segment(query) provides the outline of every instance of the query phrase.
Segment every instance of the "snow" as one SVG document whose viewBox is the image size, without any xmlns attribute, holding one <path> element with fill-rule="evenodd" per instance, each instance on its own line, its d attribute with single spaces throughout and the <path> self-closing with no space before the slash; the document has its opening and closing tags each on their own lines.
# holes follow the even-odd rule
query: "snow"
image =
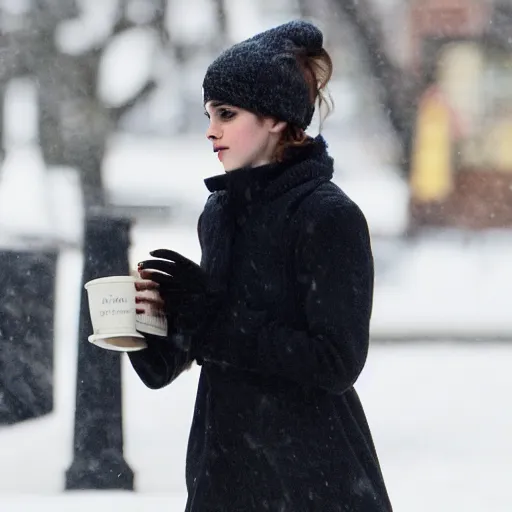
<svg viewBox="0 0 512 512">
<path fill-rule="evenodd" d="M 13 15 L 21 15 L 26 13 L 29 9 L 31 0 L 0 0 L 0 8 L 1 10 Z"/>
<path fill-rule="evenodd" d="M 199 213 L 208 195 L 203 179 L 208 176 L 223 172 L 220 164 L 212 152 L 211 147 L 204 138 L 197 135 L 174 137 L 167 139 L 135 137 L 121 135 L 112 139 L 103 167 L 104 184 L 111 202 L 115 204 L 154 205 L 169 205 L 177 209 L 187 208 Z"/>
<path fill-rule="evenodd" d="M 74 169 L 62 166 L 45 167 L 39 147 L 34 145 L 26 145 L 9 149 L 2 165 L 0 177 L 0 246 L 17 246 L 25 244 L 30 241 L 39 245 L 80 245 L 83 230 L 82 197 L 78 172 Z"/>
<path fill-rule="evenodd" d="M 218 32 L 214 2 L 207 0 L 189 0 L 186 2 L 169 2 L 167 8 L 165 24 L 169 34 L 172 34 L 173 42 L 182 45 L 196 45 L 206 44 L 214 38 Z"/>
<path fill-rule="evenodd" d="M 40 150 L 37 145 L 32 144 L 12 148 L 7 152 L 6 157 L 2 164 L 0 179 L 0 224 L 3 237 L 11 236 L 15 233 L 25 236 L 51 237 L 53 228 L 48 193 L 48 182 L 46 178 L 46 171 Z"/>
<path fill-rule="evenodd" d="M 512 237 L 509 230 L 479 233 L 439 231 L 408 241 L 395 243 L 395 247 L 388 257 L 390 261 L 388 271 L 377 274 L 375 288 L 375 307 L 372 319 L 372 331 L 374 335 L 383 338 L 460 337 L 472 339 L 477 338 L 512 338 L 512 316 L 510 312 L 510 291 L 512 287 Z"/>
<path fill-rule="evenodd" d="M 126 512 L 146 512 L 150 510 L 166 510 L 178 512 L 184 510 L 187 496 L 159 495 L 145 495 L 122 492 L 107 492 L 97 493 L 72 491 L 72 493 L 58 496 L 24 495 L 3 495 L 0 499 L 1 508 L 7 512 L 39 512 L 44 511 L 61 512 L 67 512 L 71 510 L 74 512 L 109 511 L 120 509 Z"/>
<path fill-rule="evenodd" d="M 8 82 L 3 100 L 3 104 L 4 108 L 2 121 L 5 128 L 4 144 L 6 148 L 25 143 L 34 143 L 37 139 L 37 130 L 39 119 L 39 113 L 37 107 L 37 87 L 34 80 L 27 77 L 12 79 Z"/>
<path fill-rule="evenodd" d="M 505 344 L 463 344 L 446 341 L 441 343 L 429 342 L 374 346 L 358 386 L 396 511 L 499 511 L 511 510 L 508 483 L 512 446 L 508 440 L 512 421 L 512 416 L 504 407 L 512 381 L 509 370 L 512 359 L 512 346 Z"/>
<path fill-rule="evenodd" d="M 260 12 L 257 2 L 250 0 L 227 0 L 225 3 L 227 30 L 229 36 L 229 40 L 234 42 L 241 41 L 269 28 L 263 21 Z M 244 23 L 240 23 L 240 19 L 244 19 Z"/>
<path fill-rule="evenodd" d="M 79 244 L 81 239 L 82 225 L 82 200 L 79 184 L 79 176 L 76 170 L 62 166 L 46 167 L 38 140 L 38 132 L 37 87 L 31 78 L 16 78 L 8 83 L 4 100 L 3 121 L 6 156 L 1 164 L 0 175 L 0 245 L 20 245 L 20 239 L 27 240 L 40 244 Z"/>
<path fill-rule="evenodd" d="M 147 27 L 138 27 L 125 30 L 111 39 L 104 50 L 99 68 L 98 89 L 98 96 L 106 105 L 115 107 L 120 106 L 128 102 L 142 89 L 152 76 L 153 70 L 153 58 L 158 47 L 158 35 L 155 29 Z"/>
<path fill-rule="evenodd" d="M 119 4 L 119 0 L 104 0 L 100 2 L 92 2 L 88 0 L 78 0 L 77 4 L 81 14 L 76 18 L 61 23 L 57 28 L 55 38 L 57 46 L 63 53 L 67 53 L 71 55 L 79 55 L 86 52 L 95 46 L 99 46 L 110 36 L 117 14 Z"/>
<path fill-rule="evenodd" d="M 376 236 L 397 237 L 405 233 L 408 226 L 408 206 L 409 190 L 406 182 L 399 177 L 394 169 L 379 167 L 378 172 L 357 175 L 342 176 L 334 180 L 365 213 L 371 232 Z"/>
<path fill-rule="evenodd" d="M 83 199 L 80 186 L 80 178 L 79 174 L 75 169 L 64 166 L 50 166 L 48 170 L 47 178 L 49 186 L 48 188 L 49 202 L 51 206 L 53 223 L 52 224 L 54 238 L 60 244 L 70 244 L 75 246 L 79 246 L 82 240 L 83 232 Z"/>
</svg>

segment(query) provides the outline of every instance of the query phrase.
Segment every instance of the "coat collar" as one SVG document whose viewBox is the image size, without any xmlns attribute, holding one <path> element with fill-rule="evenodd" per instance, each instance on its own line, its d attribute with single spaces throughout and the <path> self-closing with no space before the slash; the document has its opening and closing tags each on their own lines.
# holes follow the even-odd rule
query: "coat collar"
<svg viewBox="0 0 512 512">
<path fill-rule="evenodd" d="M 226 191 L 229 197 L 239 203 L 250 203 L 259 199 L 271 199 L 302 183 L 319 177 L 332 178 L 333 172 L 333 161 L 327 152 L 327 145 L 320 134 L 304 147 L 290 148 L 283 162 L 270 164 L 254 168 L 241 168 L 219 175 L 208 178 L 204 180 L 209 192 Z"/>
</svg>

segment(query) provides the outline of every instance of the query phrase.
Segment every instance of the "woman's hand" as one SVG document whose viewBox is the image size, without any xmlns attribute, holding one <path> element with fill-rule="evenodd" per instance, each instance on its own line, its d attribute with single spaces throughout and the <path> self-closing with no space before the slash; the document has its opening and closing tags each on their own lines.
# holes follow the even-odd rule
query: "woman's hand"
<svg viewBox="0 0 512 512">
<path fill-rule="evenodd" d="M 135 296 L 136 306 L 136 313 L 141 314 L 145 313 L 157 316 L 164 315 L 164 301 L 159 291 L 159 284 L 152 280 L 151 279 L 151 272 L 140 270 L 139 273 L 140 279 L 135 280 L 136 298 Z"/>
<path fill-rule="evenodd" d="M 166 249 L 160 249 L 149 252 L 154 259 L 139 262 L 138 267 L 139 274 L 145 279 L 149 279 L 159 284 L 162 291 L 162 295 L 173 294 L 187 294 L 204 293 L 207 289 L 208 280 L 204 271 L 199 265 L 178 253 L 174 251 Z"/>
<path fill-rule="evenodd" d="M 160 308 L 166 316 L 168 325 L 172 327 L 172 338 L 179 347 L 185 350 L 190 348 L 192 336 L 198 333 L 202 327 L 217 310 L 217 297 L 211 294 L 208 288 L 208 279 L 203 269 L 194 262 L 174 251 L 162 249 L 149 252 L 155 258 L 138 263 L 138 270 L 144 284 L 139 285 L 147 290 L 157 291 L 158 295 L 154 300 L 155 306 Z"/>
</svg>

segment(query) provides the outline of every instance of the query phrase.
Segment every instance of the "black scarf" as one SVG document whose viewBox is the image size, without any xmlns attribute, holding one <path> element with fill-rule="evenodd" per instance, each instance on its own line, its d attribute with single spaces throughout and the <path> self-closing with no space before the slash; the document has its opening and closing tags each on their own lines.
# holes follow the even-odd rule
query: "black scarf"
<svg viewBox="0 0 512 512">
<path fill-rule="evenodd" d="M 209 191 L 213 193 L 203 215 L 215 212 L 215 223 L 223 226 L 223 237 L 207 237 L 218 246 L 206 248 L 216 254 L 224 254 L 225 258 L 214 263 L 211 271 L 215 279 L 211 284 L 213 288 L 219 291 L 225 288 L 229 282 L 230 270 L 231 248 L 237 227 L 241 228 L 256 209 L 264 207 L 266 202 L 307 181 L 317 178 L 331 179 L 333 172 L 333 161 L 327 152 L 327 144 L 320 134 L 304 146 L 292 147 L 286 151 L 283 161 L 252 168 L 245 167 L 205 179 L 205 183 Z M 205 229 L 213 228 L 213 224 L 205 219 Z"/>
</svg>

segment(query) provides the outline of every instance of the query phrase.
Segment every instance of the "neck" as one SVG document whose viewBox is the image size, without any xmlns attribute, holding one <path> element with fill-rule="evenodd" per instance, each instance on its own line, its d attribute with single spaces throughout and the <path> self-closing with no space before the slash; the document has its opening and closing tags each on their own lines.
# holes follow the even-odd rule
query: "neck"
<svg viewBox="0 0 512 512">
<path fill-rule="evenodd" d="M 240 169 L 255 169 L 261 167 L 267 166 L 272 163 L 274 161 L 267 158 L 262 157 L 242 167 L 241 167 L 230 169 L 225 170 L 226 173 L 230 173 L 234 171 L 236 171 Z"/>
</svg>

